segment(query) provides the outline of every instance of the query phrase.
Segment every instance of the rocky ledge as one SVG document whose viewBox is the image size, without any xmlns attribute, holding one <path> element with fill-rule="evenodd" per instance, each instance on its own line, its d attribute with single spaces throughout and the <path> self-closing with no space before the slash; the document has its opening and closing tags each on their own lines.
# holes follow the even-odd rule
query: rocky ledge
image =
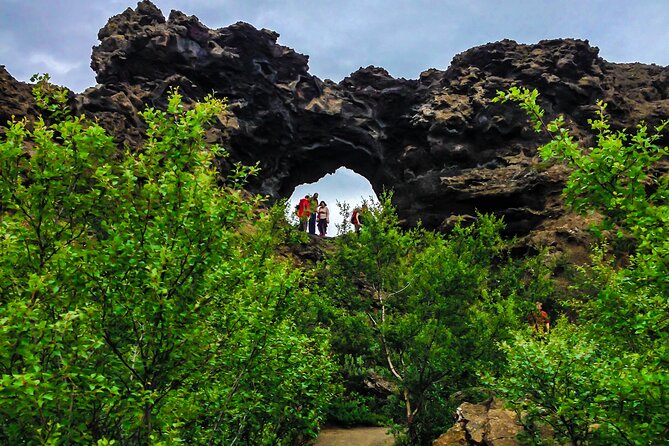
<svg viewBox="0 0 669 446">
<path fill-rule="evenodd" d="M 538 159 L 536 149 L 544 140 L 530 129 L 524 114 L 512 105 L 491 104 L 496 91 L 517 85 L 538 89 L 549 117 L 563 113 L 579 134 L 585 134 L 588 118 L 593 117 L 595 100 L 605 100 L 615 128 L 628 127 L 643 119 L 653 124 L 669 115 L 669 69 L 653 65 L 608 63 L 587 41 L 568 39 L 543 41 L 529 46 L 508 40 L 482 45 L 455 56 L 447 70 L 428 69 L 416 80 L 394 79 L 383 68 L 363 67 L 338 83 L 320 79 L 308 73 L 308 57 L 277 43 L 278 33 L 240 22 L 225 28 L 209 29 L 196 18 L 173 10 L 167 19 L 149 0 L 112 18 L 98 34 L 100 44 L 93 49 L 91 66 L 97 74 L 98 85 L 75 96 L 73 105 L 79 112 L 96 118 L 117 136 L 119 144 L 138 145 L 144 131 L 136 113 L 148 105 L 165 107 L 168 88 L 178 86 L 186 101 L 198 101 L 209 93 L 228 98 L 233 117 L 221 120 L 210 138 L 225 143 L 234 161 L 259 162 L 263 171 L 250 188 L 274 199 L 290 195 L 297 184 L 312 182 L 344 165 L 367 178 L 377 192 L 392 188 L 399 215 L 408 226 L 420 220 L 429 228 L 448 228 L 455 216 L 472 215 L 478 210 L 505 216 L 510 234 L 529 235 L 537 240 L 572 239 L 581 222 L 566 212 L 559 196 L 566 174 L 560 166 L 546 168 Z M 16 81 L 0 68 L 0 118 L 34 114 L 26 98 L 26 85 Z"/>
<path fill-rule="evenodd" d="M 456 412 L 456 421 L 453 427 L 437 439 L 433 441 L 432 446 L 467 446 L 471 445 L 486 446 L 518 446 L 523 445 L 517 437 L 523 430 L 523 426 L 519 423 L 517 414 L 503 407 L 503 403 L 496 399 L 492 399 L 488 402 L 479 404 L 465 403 L 459 406 Z"/>
</svg>

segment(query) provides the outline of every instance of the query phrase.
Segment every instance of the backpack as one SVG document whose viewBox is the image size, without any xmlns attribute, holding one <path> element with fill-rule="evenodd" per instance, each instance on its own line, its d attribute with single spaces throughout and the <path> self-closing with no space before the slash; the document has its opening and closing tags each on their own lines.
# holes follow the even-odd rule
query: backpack
<svg viewBox="0 0 669 446">
<path fill-rule="evenodd" d="M 308 216 L 309 212 L 308 207 L 309 209 L 309 202 L 306 198 L 302 198 L 298 204 L 297 206 L 296 213 L 299 218 L 309 217 Z"/>
<path fill-rule="evenodd" d="M 351 218 L 350 222 L 353 224 L 357 224 L 358 222 L 358 211 L 354 211 L 351 216 Z"/>
</svg>

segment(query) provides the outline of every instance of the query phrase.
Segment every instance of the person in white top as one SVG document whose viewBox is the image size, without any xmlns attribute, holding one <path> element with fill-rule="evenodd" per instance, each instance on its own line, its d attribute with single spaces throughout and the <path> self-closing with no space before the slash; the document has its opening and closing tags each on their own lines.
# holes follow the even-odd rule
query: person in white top
<svg viewBox="0 0 669 446">
<path fill-rule="evenodd" d="M 325 202 L 321 201 L 318 207 L 317 212 L 317 224 L 320 236 L 323 237 L 326 235 L 327 228 L 329 221 L 329 210 Z"/>
</svg>

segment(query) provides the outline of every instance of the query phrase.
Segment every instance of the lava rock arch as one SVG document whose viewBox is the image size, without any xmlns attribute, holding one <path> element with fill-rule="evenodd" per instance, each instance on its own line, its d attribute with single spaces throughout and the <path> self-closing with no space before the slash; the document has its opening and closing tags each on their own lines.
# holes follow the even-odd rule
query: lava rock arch
<svg viewBox="0 0 669 446">
<path fill-rule="evenodd" d="M 100 44 L 93 49 L 91 67 L 96 71 L 98 84 L 75 97 L 76 111 L 94 117 L 115 134 L 120 144 L 136 145 L 144 132 L 136 113 L 148 105 L 164 107 L 169 87 L 178 87 L 186 102 L 200 100 L 208 94 L 228 98 L 231 116 L 222 117 L 210 137 L 211 142 L 223 142 L 236 162 L 259 163 L 262 171 L 249 187 L 274 199 L 288 196 L 297 185 L 315 180 L 343 165 L 367 178 L 376 192 L 393 188 L 398 213 L 404 224 L 413 225 L 420 221 L 428 228 L 447 228 L 456 217 L 489 211 L 505 217 L 510 233 L 525 235 L 548 229 L 558 234 L 563 226 L 573 224 L 560 198 L 566 172 L 559 166 L 547 167 L 538 161 L 536 149 L 544 140 L 530 129 L 523 113 L 511 106 L 490 103 L 496 92 L 517 85 L 538 89 L 549 118 L 561 112 L 581 135 L 598 99 L 608 102 L 614 128 L 631 127 L 642 119 L 653 124 L 669 115 L 669 69 L 653 65 L 608 63 L 585 41 L 570 39 L 546 40 L 530 46 L 507 40 L 483 45 L 456 55 L 447 70 L 428 69 L 417 80 L 395 79 L 380 67 L 362 68 L 338 83 L 320 79 L 308 73 L 308 57 L 277 43 L 278 33 L 239 22 L 225 28 L 210 30 L 196 18 L 173 10 L 168 18 L 148 0 L 113 17 L 99 33 Z M 26 88 L 5 73 L 0 77 L 5 109 L 19 108 Z"/>
</svg>

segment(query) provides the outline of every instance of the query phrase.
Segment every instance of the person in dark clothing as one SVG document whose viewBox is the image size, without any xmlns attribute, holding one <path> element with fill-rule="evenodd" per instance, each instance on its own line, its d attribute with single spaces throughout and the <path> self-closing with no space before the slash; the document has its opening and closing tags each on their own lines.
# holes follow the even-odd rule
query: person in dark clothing
<svg viewBox="0 0 669 446">
<path fill-rule="evenodd" d="M 316 233 L 317 209 L 319 204 L 318 197 L 318 193 L 314 193 L 311 198 L 309 202 L 309 206 L 310 214 L 308 222 L 308 229 L 310 234 L 315 235 Z"/>
<path fill-rule="evenodd" d="M 359 233 L 361 225 L 361 221 L 360 210 L 359 208 L 355 208 L 352 213 L 351 218 L 351 223 L 353 224 L 355 232 Z"/>
</svg>

